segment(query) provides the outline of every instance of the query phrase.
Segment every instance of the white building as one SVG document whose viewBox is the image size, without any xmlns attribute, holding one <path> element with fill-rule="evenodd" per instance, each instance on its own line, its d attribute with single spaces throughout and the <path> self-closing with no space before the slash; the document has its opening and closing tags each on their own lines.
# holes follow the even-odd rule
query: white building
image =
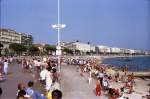
<svg viewBox="0 0 150 99">
<path fill-rule="evenodd" d="M 90 46 L 89 44 L 82 43 L 77 42 L 73 43 L 73 44 L 76 50 L 80 50 L 82 52 L 90 52 L 91 47 Z"/>
<path fill-rule="evenodd" d="M 3 46 L 2 51 L 3 55 L 5 53 L 6 55 L 6 52 L 9 52 L 9 45 L 13 43 L 21 44 L 24 45 L 28 45 L 32 44 L 33 40 L 32 35 L 28 35 L 23 33 L 20 33 L 10 29 L 6 29 L 2 28 L 1 30 L 0 28 L 0 42 Z"/>
<path fill-rule="evenodd" d="M 67 42 L 61 42 L 61 46 L 64 47 L 65 47 L 74 51 L 76 50 L 80 50 L 79 51 L 84 53 L 89 52 L 96 52 L 97 54 L 99 53 L 108 54 L 108 53 L 112 54 L 110 53 L 115 54 L 138 54 L 142 52 L 139 50 L 129 49 L 125 48 L 111 47 L 106 46 L 102 45 L 92 46 L 88 44 L 84 43 L 76 42 L 71 42 L 65 43 Z"/>
<path fill-rule="evenodd" d="M 9 46 L 9 44 L 14 43 L 23 44 L 24 45 L 28 45 L 32 44 L 33 40 L 32 35 L 28 35 L 24 33 L 20 33 L 10 29 L 0 29 L 0 42 L 5 45 Z"/>
<path fill-rule="evenodd" d="M 1 36 L 0 41 L 3 43 L 21 43 L 21 33 L 17 33 L 13 30 L 7 29 L 0 29 L 0 38 Z"/>
<path fill-rule="evenodd" d="M 81 51 L 82 52 L 90 52 L 92 49 L 94 52 L 95 48 L 90 46 L 89 44 L 77 42 L 72 42 L 68 43 L 62 42 L 61 45 L 63 47 L 65 47 L 74 51 L 77 50 Z"/>
<path fill-rule="evenodd" d="M 94 46 L 90 46 L 90 52 L 96 52 L 96 47 Z"/>
<path fill-rule="evenodd" d="M 111 49 L 111 53 L 121 53 L 121 48 L 113 47 L 109 48 Z"/>
<path fill-rule="evenodd" d="M 104 53 L 110 53 L 111 52 L 110 47 L 101 45 L 97 45 L 99 46 L 96 46 L 97 50 L 97 52 Z"/>
<path fill-rule="evenodd" d="M 129 49 L 129 54 L 135 54 L 136 51 L 132 49 Z"/>
</svg>

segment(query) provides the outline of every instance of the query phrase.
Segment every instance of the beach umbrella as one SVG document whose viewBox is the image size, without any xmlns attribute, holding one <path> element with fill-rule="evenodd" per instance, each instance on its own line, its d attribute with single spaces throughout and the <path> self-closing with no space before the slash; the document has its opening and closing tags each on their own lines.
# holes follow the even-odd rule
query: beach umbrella
<svg viewBox="0 0 150 99">
<path fill-rule="evenodd" d="M 107 69 L 106 72 L 108 75 L 114 75 L 116 73 L 115 70 L 111 69 Z"/>
</svg>

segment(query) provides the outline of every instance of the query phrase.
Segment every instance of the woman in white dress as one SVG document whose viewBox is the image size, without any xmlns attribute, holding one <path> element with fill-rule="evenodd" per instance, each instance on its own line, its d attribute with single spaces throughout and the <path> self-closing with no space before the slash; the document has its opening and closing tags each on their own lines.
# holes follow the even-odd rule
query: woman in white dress
<svg viewBox="0 0 150 99">
<path fill-rule="evenodd" d="M 47 68 L 48 71 L 46 75 L 46 88 L 47 92 L 49 90 L 51 90 L 52 82 L 52 73 L 51 72 L 52 68 L 50 67 Z"/>
<path fill-rule="evenodd" d="M 4 74 L 8 74 L 8 61 L 6 59 L 4 62 L 4 69 L 3 67 L 4 71 L 3 69 L 4 73 Z"/>
</svg>

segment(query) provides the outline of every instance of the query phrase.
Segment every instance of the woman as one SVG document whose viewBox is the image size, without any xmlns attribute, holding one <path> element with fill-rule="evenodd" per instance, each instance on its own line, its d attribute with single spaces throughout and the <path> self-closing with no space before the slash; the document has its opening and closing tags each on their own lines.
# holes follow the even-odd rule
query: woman
<svg viewBox="0 0 150 99">
<path fill-rule="evenodd" d="M 22 66 L 23 72 L 26 72 L 27 68 L 27 62 L 25 58 L 22 60 Z"/>
<path fill-rule="evenodd" d="M 18 89 L 17 94 L 18 96 L 18 94 L 21 90 L 25 90 L 25 85 L 23 83 L 19 83 L 18 85 Z"/>
<path fill-rule="evenodd" d="M 47 92 L 49 90 L 51 90 L 52 82 L 52 78 L 53 80 L 52 75 L 51 71 L 53 69 L 50 67 L 47 68 L 48 71 L 46 75 L 46 88 Z"/>
<path fill-rule="evenodd" d="M 100 82 L 97 78 L 96 85 L 96 89 L 95 87 L 96 92 L 96 96 L 100 96 L 101 94 L 101 87 Z"/>
<path fill-rule="evenodd" d="M 4 74 L 8 74 L 8 61 L 6 59 L 4 62 L 4 69 L 3 67 L 4 71 L 3 69 L 4 73 Z"/>
</svg>

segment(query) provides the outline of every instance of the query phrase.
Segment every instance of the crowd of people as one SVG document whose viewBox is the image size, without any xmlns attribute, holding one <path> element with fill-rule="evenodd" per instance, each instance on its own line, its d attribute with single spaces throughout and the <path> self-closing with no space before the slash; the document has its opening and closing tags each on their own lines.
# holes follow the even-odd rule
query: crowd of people
<svg viewBox="0 0 150 99">
<path fill-rule="evenodd" d="M 18 84 L 17 99 L 62 99 L 62 92 L 60 90 L 56 89 L 52 91 L 50 91 L 44 90 L 46 91 L 42 94 L 38 91 L 33 88 L 34 86 L 34 82 L 33 81 L 29 81 L 27 85 L 27 87 L 25 84 L 21 83 Z"/>
<path fill-rule="evenodd" d="M 124 94 L 124 93 L 131 94 L 134 92 L 135 81 L 134 74 L 128 74 L 127 76 L 127 68 L 124 68 L 122 72 L 124 73 L 122 74 L 120 74 L 118 70 L 117 72 L 114 67 L 115 66 L 109 66 L 104 64 L 100 64 L 98 60 L 96 59 L 79 59 L 76 58 L 72 59 L 67 59 L 67 62 L 65 63 L 69 64 L 76 65 L 77 69 L 78 72 L 79 70 L 82 77 L 84 73 L 88 73 L 89 75 L 88 80 L 90 85 L 91 81 L 91 77 L 95 79 L 96 81 L 95 90 L 95 94 L 96 96 L 100 96 L 102 95 L 102 91 L 106 93 L 112 99 L 123 99 L 123 97 L 129 99 L 127 98 L 129 97 L 125 97 Z M 112 85 L 113 82 L 118 83 L 120 83 L 120 88 L 113 88 Z"/>
<path fill-rule="evenodd" d="M 9 63 L 10 65 L 13 61 L 13 57 L 11 56 L 9 57 L 0 57 L 0 83 L 6 80 L 5 74 L 6 75 L 8 75 L 9 71 Z M 0 97 L 2 95 L 3 91 L 0 85 Z"/>
<path fill-rule="evenodd" d="M 9 57 L 0 57 L 0 82 L 5 80 L 5 78 L 6 80 L 5 75 L 8 75 L 9 71 L 9 63 L 10 65 L 13 61 L 13 57 L 11 56 Z"/>
<path fill-rule="evenodd" d="M 76 71 L 80 73 L 81 77 L 85 75 L 83 74 L 87 74 L 89 75 L 88 80 L 89 86 L 94 78 L 96 80 L 95 87 L 95 95 L 97 96 L 101 96 L 102 92 L 108 94 L 106 95 L 112 99 L 124 99 L 124 98 L 128 99 L 128 97 L 125 97 L 125 93 L 127 94 L 131 94 L 134 92 L 134 88 L 136 85 L 134 74 L 135 73 L 128 74 L 127 71 L 127 65 L 122 71 L 122 73 L 113 66 L 109 66 L 104 64 L 100 64 L 99 60 L 95 58 L 84 58 L 80 57 L 76 58 L 72 57 L 63 57 L 62 59 L 61 57 L 61 62 L 71 65 L 75 65 L 76 67 Z M 34 78 L 33 81 L 29 81 L 28 84 L 18 83 L 17 99 L 61 99 L 62 97 L 62 93 L 60 90 L 60 75 L 58 71 L 57 70 L 57 65 L 58 65 L 56 57 L 50 57 L 38 58 L 34 57 L 30 58 L 23 57 L 21 60 L 21 64 L 20 65 L 22 69 L 22 73 L 32 73 Z M 1 57 L 0 60 L 0 81 L 7 79 L 3 76 L 9 74 L 9 65 L 14 61 L 13 57 Z M 34 89 L 34 84 L 37 83 L 38 81 L 44 90 L 42 94 L 38 91 Z M 118 83 L 122 86 L 116 87 L 118 88 L 112 86 L 112 82 Z M 2 90 L 1 88 L 1 92 L 2 94 Z"/>
<path fill-rule="evenodd" d="M 47 58 L 45 57 L 42 59 L 38 58 L 28 59 L 28 60 L 25 58 L 23 58 L 21 64 L 22 62 L 22 69 L 23 73 L 26 72 L 34 73 L 33 74 L 34 78 L 34 82 L 40 82 L 41 86 L 42 84 L 44 89 L 47 94 L 47 95 L 44 96 L 47 97 L 43 99 L 51 99 L 52 99 L 50 93 L 51 93 L 55 90 L 60 90 L 60 85 L 59 74 L 57 70 L 57 60 L 54 58 L 49 58 L 51 57 Z M 36 99 L 41 99 L 43 98 L 34 98 L 35 96 L 31 98 Z M 31 94 L 30 96 L 32 96 Z M 39 97 L 41 97 L 40 95 Z"/>
<path fill-rule="evenodd" d="M 43 60 L 40 56 L 40 58 L 33 57 L 31 58 L 24 57 L 20 58 L 21 62 L 20 63 L 22 64 L 19 64 L 22 69 L 22 73 L 31 73 L 33 76 L 33 81 L 29 81 L 26 88 L 25 84 L 21 83 L 18 84 L 17 99 L 61 99 L 62 95 L 62 92 L 60 90 L 60 86 L 59 73 L 57 71 L 57 60 L 54 58 L 48 58 L 44 57 Z M 9 65 L 14 62 L 18 62 L 18 59 L 16 59 L 13 57 L 0 57 L 0 81 L 2 81 L 6 80 L 5 75 L 8 75 L 9 73 Z M 35 83 L 41 84 L 38 86 L 42 86 L 43 89 L 40 90 L 44 90 L 44 92 L 41 91 L 41 93 L 40 92 L 33 89 Z M 2 88 L 0 88 L 1 90 L 1 95 L 2 93 Z M 41 94 L 42 92 L 44 94 Z M 56 98 L 57 97 L 59 98 Z"/>
</svg>

